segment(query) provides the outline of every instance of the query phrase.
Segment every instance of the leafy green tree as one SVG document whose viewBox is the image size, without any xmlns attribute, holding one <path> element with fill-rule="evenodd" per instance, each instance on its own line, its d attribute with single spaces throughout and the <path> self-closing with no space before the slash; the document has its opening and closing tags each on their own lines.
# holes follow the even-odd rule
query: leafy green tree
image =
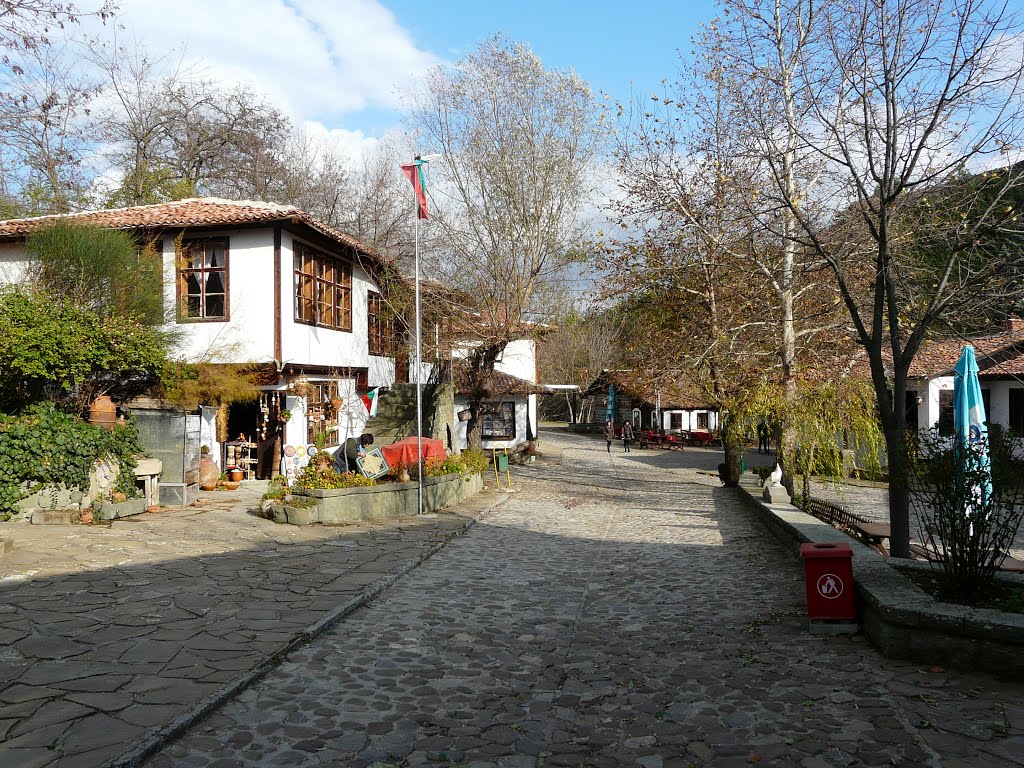
<svg viewBox="0 0 1024 768">
<path fill-rule="evenodd" d="M 13 287 L 0 292 L 0 412 L 18 412 L 33 403 L 50 400 L 72 412 L 83 413 L 98 395 L 107 394 L 118 400 L 129 399 L 145 391 L 157 381 L 166 361 L 167 338 L 161 330 L 128 315 L 121 315 L 111 322 L 92 309 L 62 301 L 52 294 L 22 287 Z"/>
</svg>

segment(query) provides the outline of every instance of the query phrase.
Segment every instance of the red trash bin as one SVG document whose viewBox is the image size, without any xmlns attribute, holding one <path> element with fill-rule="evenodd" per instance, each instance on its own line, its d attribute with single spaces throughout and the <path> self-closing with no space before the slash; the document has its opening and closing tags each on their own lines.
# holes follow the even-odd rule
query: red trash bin
<svg viewBox="0 0 1024 768">
<path fill-rule="evenodd" d="M 856 618 L 855 594 L 851 560 L 853 553 L 848 543 L 806 543 L 801 545 L 800 553 L 804 563 L 808 614 L 809 619 L 827 619 L 852 620 Z"/>
</svg>

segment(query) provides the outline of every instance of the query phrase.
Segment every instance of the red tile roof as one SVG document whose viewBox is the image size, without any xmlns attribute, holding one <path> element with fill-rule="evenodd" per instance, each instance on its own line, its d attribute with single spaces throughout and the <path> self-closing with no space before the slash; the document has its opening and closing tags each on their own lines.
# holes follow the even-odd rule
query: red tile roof
<svg viewBox="0 0 1024 768">
<path fill-rule="evenodd" d="M 964 346 L 969 344 L 974 347 L 980 376 L 994 378 L 1009 376 L 1024 377 L 1024 322 L 1014 319 L 1007 330 L 977 336 L 948 338 L 925 341 L 912 362 L 908 374 L 909 379 L 931 379 L 939 376 L 950 375 L 959 359 Z M 865 352 L 861 348 L 848 368 L 850 376 L 868 378 L 870 374 Z M 887 363 L 892 358 L 887 352 L 883 354 Z"/>
<path fill-rule="evenodd" d="M 493 395 L 515 395 L 546 394 L 550 391 L 544 387 L 518 377 L 499 371 L 494 371 L 489 375 L 485 389 Z M 464 363 L 457 361 L 453 364 L 453 381 L 457 394 L 468 394 L 471 388 L 471 384 L 469 367 Z"/>
<path fill-rule="evenodd" d="M 909 378 L 929 378 L 950 373 L 960 358 L 964 346 L 968 344 L 974 347 L 979 369 L 979 375 L 993 377 L 1009 375 L 1019 375 L 1024 373 L 1024 327 L 987 335 L 949 339 L 926 342 L 915 357 L 908 373 Z"/>
<path fill-rule="evenodd" d="M 284 222 L 303 224 L 327 237 L 380 260 L 387 261 L 380 253 L 351 236 L 320 222 L 297 207 L 257 201 L 236 201 L 210 197 L 206 198 L 193 198 L 158 204 L 115 209 L 88 211 L 77 213 L 0 221 L 0 240 L 17 240 L 58 220 L 65 220 L 117 229 L 165 229 Z"/>
</svg>

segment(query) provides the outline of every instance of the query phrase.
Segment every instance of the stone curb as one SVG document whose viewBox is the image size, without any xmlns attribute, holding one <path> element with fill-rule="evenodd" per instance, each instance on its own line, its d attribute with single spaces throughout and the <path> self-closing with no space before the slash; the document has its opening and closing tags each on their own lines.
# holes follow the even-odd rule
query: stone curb
<svg viewBox="0 0 1024 768">
<path fill-rule="evenodd" d="M 400 565 L 390 573 L 369 584 L 356 596 L 329 612 L 315 623 L 307 627 L 289 641 L 272 653 L 258 666 L 241 674 L 222 688 L 194 705 L 191 710 L 155 730 L 126 752 L 106 765 L 110 768 L 135 768 L 217 708 L 244 691 L 272 671 L 290 654 L 317 638 L 338 624 L 346 617 L 386 591 L 401 578 L 412 571 L 445 547 L 449 542 L 464 534 L 478 522 L 510 498 L 502 493 L 491 503 L 474 512 L 454 534 L 437 543 L 416 557 Z"/>
<path fill-rule="evenodd" d="M 798 558 L 801 542 L 847 541 L 854 551 L 853 567 L 858 599 L 858 613 L 868 639 L 884 656 L 934 664 L 946 664 L 970 670 L 980 670 L 1006 678 L 1024 679 L 1024 615 L 1004 613 L 990 609 L 979 609 L 942 602 L 927 594 L 907 577 L 895 571 L 891 562 L 859 541 L 788 504 L 770 504 L 760 500 L 757 480 L 744 475 L 738 491 L 749 501 L 760 521 Z M 1024 584 L 1024 577 L 1008 573 L 1004 578 L 1011 583 Z M 910 560 L 897 560 L 898 564 L 912 568 L 923 565 Z"/>
</svg>

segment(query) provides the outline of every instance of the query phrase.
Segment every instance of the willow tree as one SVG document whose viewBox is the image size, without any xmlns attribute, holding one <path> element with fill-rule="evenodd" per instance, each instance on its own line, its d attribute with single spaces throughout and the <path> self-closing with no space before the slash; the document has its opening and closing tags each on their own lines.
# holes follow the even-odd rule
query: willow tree
<svg viewBox="0 0 1024 768">
<path fill-rule="evenodd" d="M 510 341 L 530 335 L 537 322 L 547 319 L 551 308 L 540 301 L 546 285 L 563 278 L 582 235 L 581 214 L 589 195 L 592 162 L 596 153 L 595 114 L 590 87 L 572 71 L 549 70 L 527 46 L 499 36 L 487 40 L 454 65 L 433 69 L 412 101 L 409 118 L 423 153 L 441 153 L 431 164 L 432 225 L 437 235 L 437 247 L 425 256 L 428 276 L 456 289 L 450 295 L 462 297 L 458 305 L 446 308 L 458 344 L 467 348 L 470 384 L 468 433 L 471 445 L 479 445 L 481 407 L 491 394 L 486 386 L 499 355 Z"/>
<path fill-rule="evenodd" d="M 786 187 L 785 178 L 775 177 L 775 192 L 797 225 L 789 238 L 830 268 L 856 337 L 866 353 L 888 454 L 893 555 L 909 555 L 909 505 L 905 455 L 908 369 L 931 328 L 965 311 L 976 312 L 1004 301 L 1023 265 L 1020 249 L 1006 247 L 1000 232 L 1019 230 L 1019 191 L 1024 166 L 1017 162 L 1024 132 L 1024 58 L 1021 47 L 1021 28 L 1003 4 L 972 0 L 874 0 L 866 3 L 822 5 L 814 44 L 798 47 L 795 88 L 806 106 L 798 126 L 799 143 L 815 156 L 822 182 L 812 195 Z M 983 169 L 990 175 L 983 194 L 967 194 L 955 181 Z M 774 0 L 773 10 L 797 8 L 801 0 Z M 760 23 L 757 8 L 740 9 L 749 24 Z M 794 24 L 781 29 L 790 44 L 802 31 Z M 936 215 L 922 215 L 929 206 Z"/>
</svg>

